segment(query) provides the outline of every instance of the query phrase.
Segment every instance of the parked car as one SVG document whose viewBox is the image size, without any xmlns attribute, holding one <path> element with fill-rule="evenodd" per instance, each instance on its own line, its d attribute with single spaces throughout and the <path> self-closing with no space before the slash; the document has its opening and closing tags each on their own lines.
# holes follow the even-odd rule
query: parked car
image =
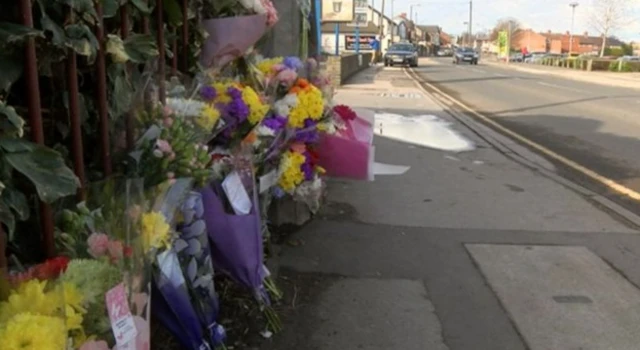
<svg viewBox="0 0 640 350">
<path fill-rule="evenodd" d="M 408 65 L 412 67 L 418 67 L 418 53 L 416 50 L 415 46 L 410 43 L 397 43 L 391 45 L 385 53 L 384 58 L 384 66 L 404 65 Z"/>
<path fill-rule="evenodd" d="M 514 53 L 516 54 L 512 54 L 509 59 L 512 62 L 523 62 L 524 58 L 524 55 L 521 53 Z"/>
<path fill-rule="evenodd" d="M 467 47 L 461 47 L 463 48 L 458 48 L 454 54 L 453 59 L 453 64 L 458 64 L 466 62 L 477 66 L 479 59 L 479 55 L 473 48 Z"/>
<path fill-rule="evenodd" d="M 453 54 L 452 50 L 448 49 L 440 49 L 436 54 L 437 56 L 442 57 L 451 57 Z"/>
<path fill-rule="evenodd" d="M 526 56 L 523 62 L 528 63 L 536 63 L 547 57 L 547 53 L 543 52 L 534 52 Z"/>
</svg>

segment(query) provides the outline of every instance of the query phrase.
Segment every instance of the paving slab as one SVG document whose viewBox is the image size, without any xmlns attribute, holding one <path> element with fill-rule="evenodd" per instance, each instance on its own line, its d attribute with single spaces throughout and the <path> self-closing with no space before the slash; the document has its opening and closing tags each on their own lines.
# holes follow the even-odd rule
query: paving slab
<svg viewBox="0 0 640 350">
<path fill-rule="evenodd" d="M 526 340 L 531 350 L 561 349 L 566 350 L 600 350 L 604 349 L 637 350 L 640 343 L 640 291 L 600 258 L 584 247 L 574 246 L 537 246 L 470 244 L 466 247 Z"/>
<path fill-rule="evenodd" d="M 384 350 L 393 349 L 416 350 L 444 350 L 449 349 L 444 345 L 441 335 L 441 326 L 434 312 L 433 306 L 427 298 L 427 293 L 421 281 L 401 280 L 352 279 L 344 279 L 333 285 L 321 298 L 316 310 L 318 317 L 328 320 L 317 327 L 310 339 L 310 345 L 319 350 L 350 349 Z"/>
</svg>

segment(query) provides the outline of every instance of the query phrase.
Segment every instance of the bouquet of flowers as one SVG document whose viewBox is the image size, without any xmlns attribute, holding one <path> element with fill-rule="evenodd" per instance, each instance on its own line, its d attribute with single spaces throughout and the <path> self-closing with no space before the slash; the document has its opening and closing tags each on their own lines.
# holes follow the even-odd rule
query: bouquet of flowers
<svg viewBox="0 0 640 350">
<path fill-rule="evenodd" d="M 294 199 L 302 201 L 307 204 L 311 212 L 315 213 L 319 208 L 320 204 L 320 200 L 324 186 L 321 177 L 325 170 L 317 164 L 318 160 L 317 153 L 303 143 L 297 143 L 293 144 L 288 151 L 283 154 L 278 174 L 278 185 L 274 191 L 278 198 L 286 194 L 292 195 Z"/>
<path fill-rule="evenodd" d="M 168 180 L 186 177 L 191 178 L 200 186 L 206 183 L 212 175 L 208 167 L 210 160 L 208 147 L 204 142 L 217 124 L 220 117 L 218 110 L 207 104 L 188 99 L 169 98 L 165 107 L 158 103 L 152 104 L 151 108 L 142 109 L 138 113 L 138 119 L 144 132 L 136 144 L 135 149 L 129 155 L 134 161 L 129 170 L 131 176 L 143 178 L 145 186 L 152 188 Z"/>
<path fill-rule="evenodd" d="M 203 67 L 208 68 L 212 67 L 219 68 L 241 56 L 261 38 L 268 29 L 274 25 L 278 20 L 277 12 L 271 0 L 202 0 L 200 6 L 203 18 L 202 27 L 208 35 L 203 45 L 200 62 Z"/>
<path fill-rule="evenodd" d="M 58 234 L 59 247 L 65 248 L 65 253 L 73 257 L 66 267 L 66 271 L 60 278 L 63 283 L 76 286 L 83 298 L 78 304 L 78 310 L 84 310 L 81 330 L 74 334 L 73 348 L 84 350 L 110 348 L 115 344 L 138 350 L 150 350 L 150 335 L 149 328 L 151 275 L 157 276 L 164 272 L 158 257 L 170 250 L 175 236 L 171 225 L 177 208 L 192 185 L 192 181 L 188 179 L 174 179 L 146 191 L 141 179 L 121 179 L 122 181 L 108 180 L 93 187 L 95 191 L 89 191 L 87 202 L 80 204 L 77 211 L 67 211 L 62 215 L 64 232 Z M 84 335 L 93 335 L 92 339 L 87 339 Z"/>
</svg>

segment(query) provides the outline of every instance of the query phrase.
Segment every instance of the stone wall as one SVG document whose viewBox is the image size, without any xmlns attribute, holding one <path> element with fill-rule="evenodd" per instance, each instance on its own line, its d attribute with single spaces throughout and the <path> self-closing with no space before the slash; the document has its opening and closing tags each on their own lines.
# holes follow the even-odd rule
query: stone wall
<svg viewBox="0 0 640 350">
<path fill-rule="evenodd" d="M 271 0 L 278 11 L 279 21 L 263 39 L 258 46 L 259 50 L 264 56 L 269 57 L 299 55 L 301 42 L 302 20 L 300 10 L 295 0 Z"/>
<path fill-rule="evenodd" d="M 372 57 L 372 53 L 365 53 L 363 54 L 353 54 L 338 56 L 328 56 L 326 59 L 326 69 L 332 83 L 335 87 L 339 86 L 355 74 L 369 67 Z"/>
</svg>

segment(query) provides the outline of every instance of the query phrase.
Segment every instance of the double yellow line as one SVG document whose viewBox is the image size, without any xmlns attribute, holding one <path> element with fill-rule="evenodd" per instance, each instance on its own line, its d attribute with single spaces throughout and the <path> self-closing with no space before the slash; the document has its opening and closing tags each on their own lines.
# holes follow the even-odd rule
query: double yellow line
<svg viewBox="0 0 640 350">
<path fill-rule="evenodd" d="M 405 72 L 426 94 L 430 93 L 421 84 L 425 85 L 437 92 L 449 101 L 493 128 L 516 140 L 529 147 L 538 151 L 544 155 L 555 160 L 603 185 L 609 189 L 621 195 L 623 195 L 635 200 L 640 201 L 640 193 L 579 164 L 529 139 L 505 127 L 491 119 L 479 113 L 458 100 L 445 93 L 432 84 L 417 78 L 418 74 L 411 68 L 406 68 Z"/>
</svg>

